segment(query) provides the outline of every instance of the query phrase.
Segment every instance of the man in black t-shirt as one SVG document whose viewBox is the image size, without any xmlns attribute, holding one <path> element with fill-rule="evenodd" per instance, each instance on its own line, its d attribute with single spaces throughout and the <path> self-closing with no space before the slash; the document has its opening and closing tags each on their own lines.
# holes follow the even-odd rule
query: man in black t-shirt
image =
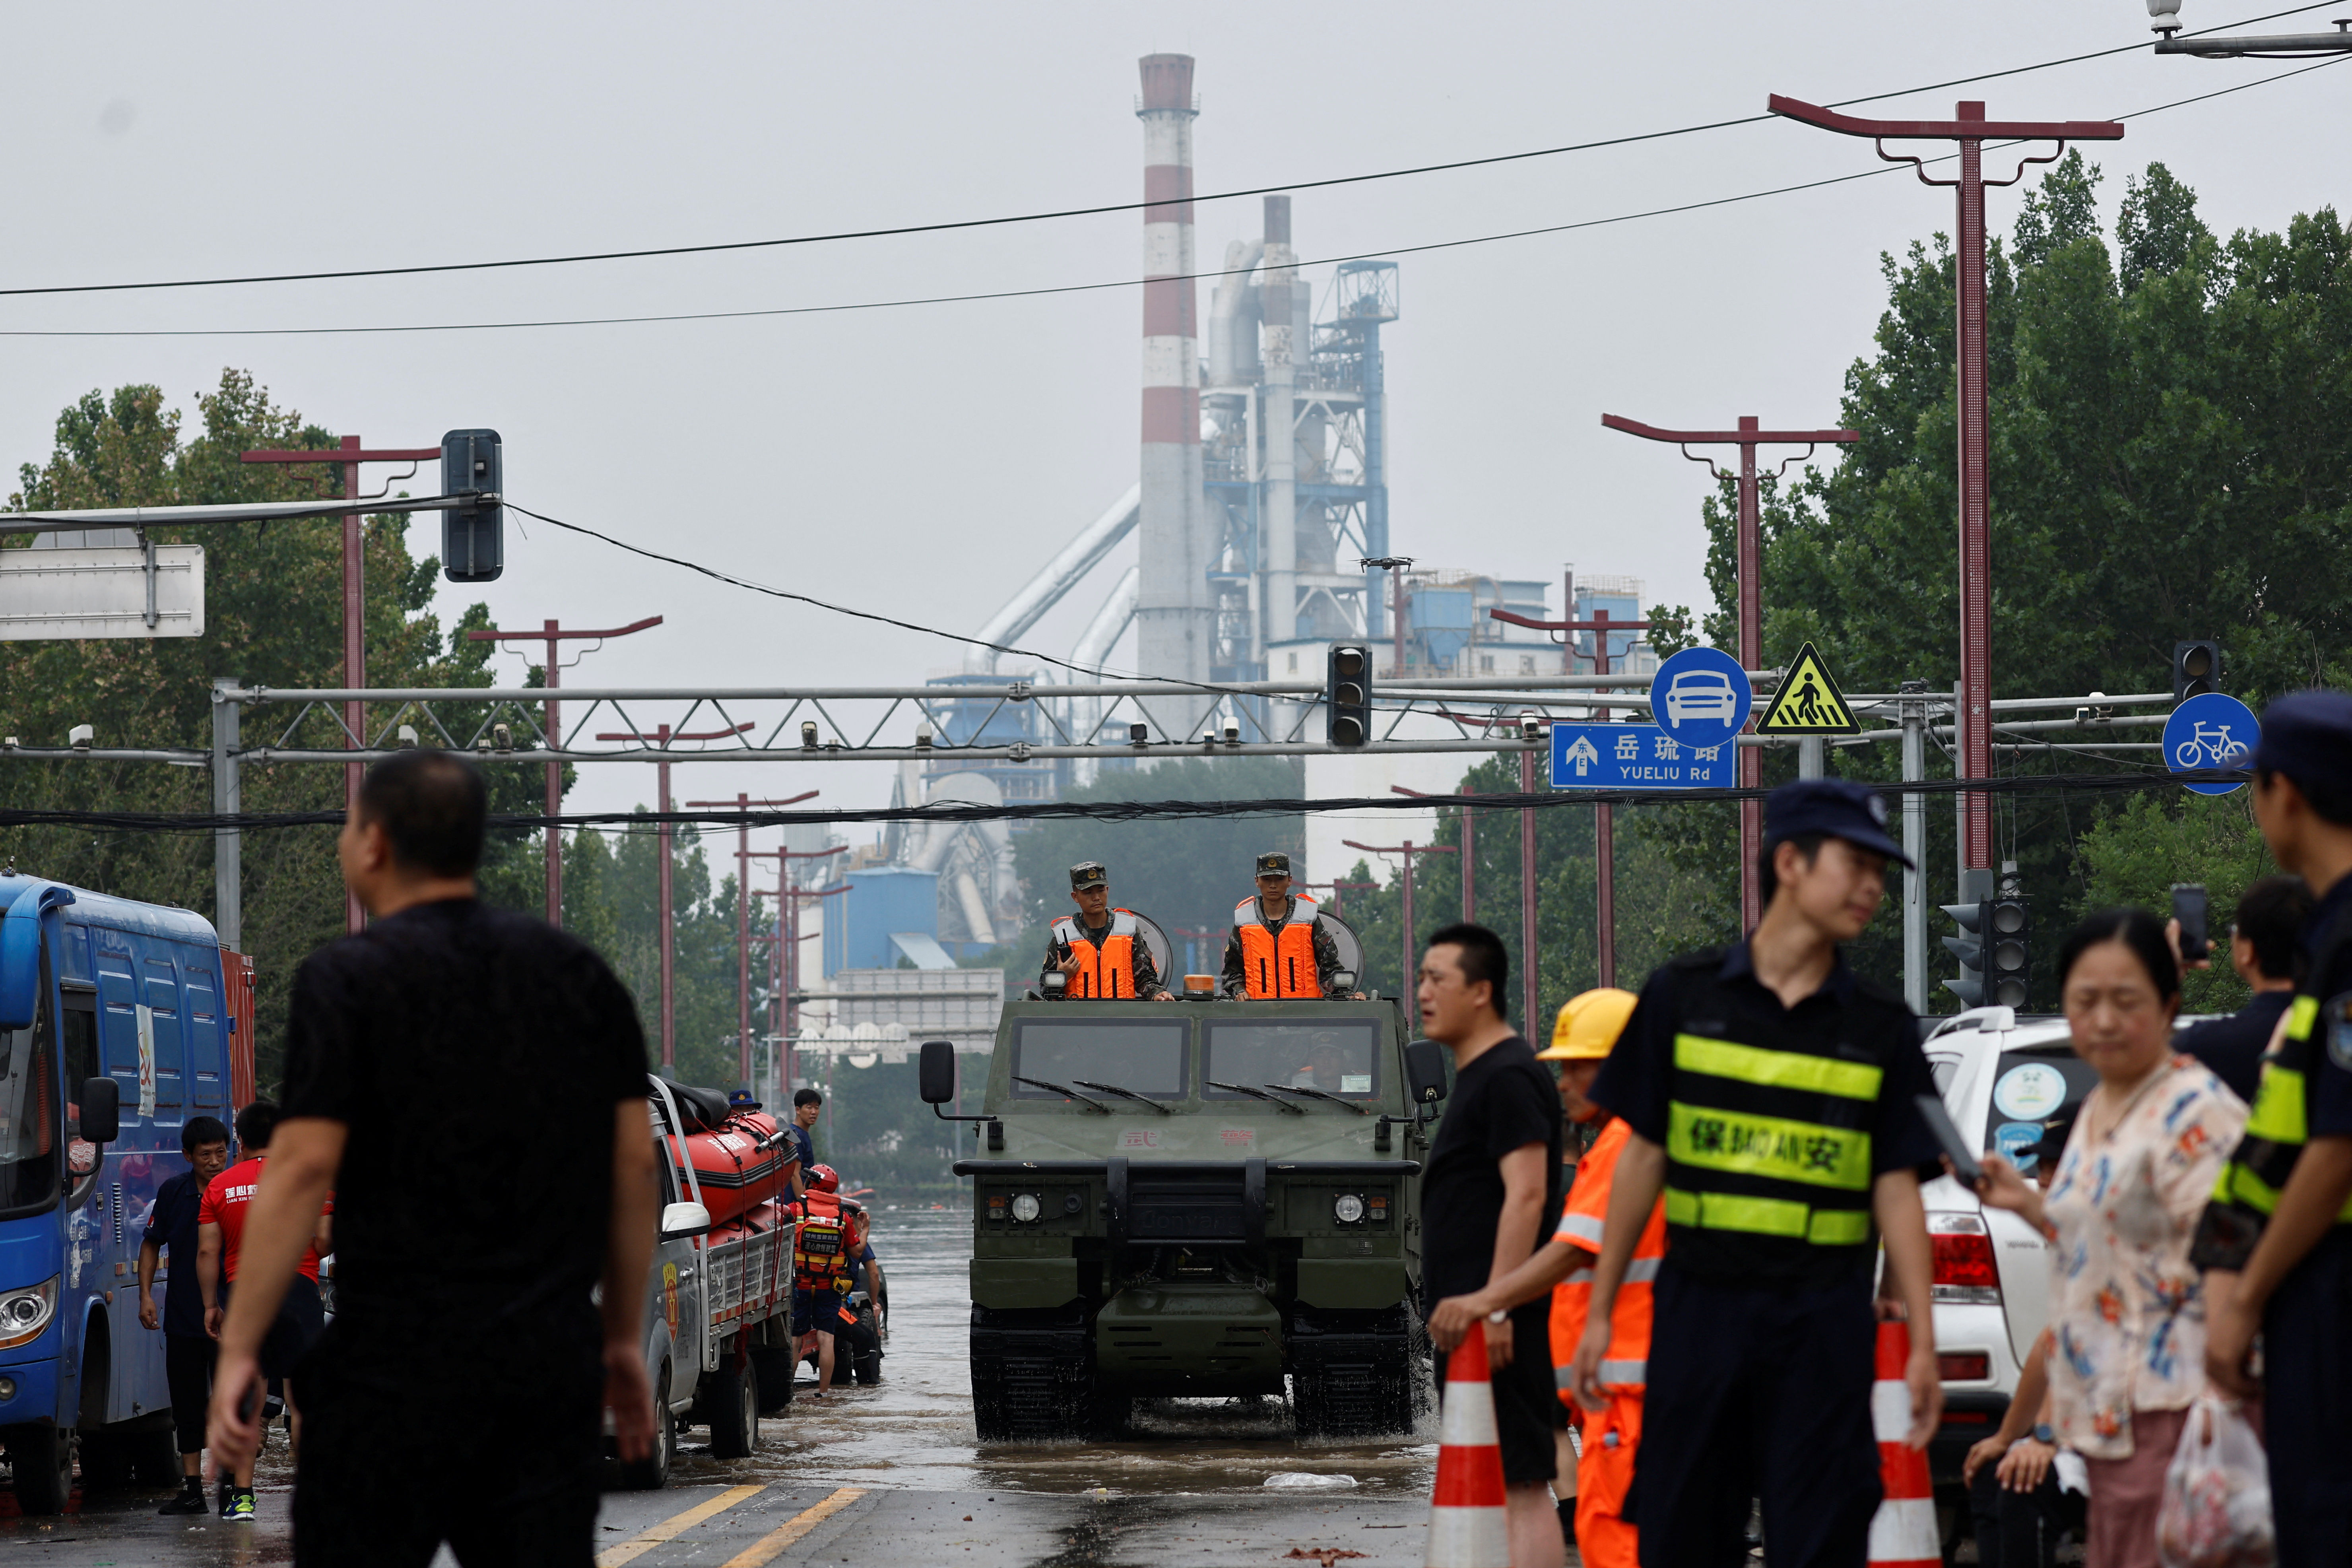
<svg viewBox="0 0 2352 1568">
<path fill-rule="evenodd" d="M 1479 1289 L 1515 1271 L 1549 1235 L 1559 1206 L 1562 1121 L 1556 1089 L 1527 1041 L 1510 1029 L 1503 1010 L 1508 984 L 1508 955 L 1496 934 L 1483 927 L 1457 923 L 1435 931 L 1423 952 L 1416 993 L 1423 1032 L 1452 1052 L 1457 1075 L 1422 1178 L 1423 1308 Z M 1565 1414 L 1556 1395 L 1549 1334 L 1549 1297 L 1489 1318 L 1486 1329 L 1513 1564 L 1559 1563 L 1565 1551 L 1559 1519 L 1548 1488 L 1556 1474 L 1554 1429 Z M 1437 1360 L 1438 1390 L 1444 1391 L 1445 1357 Z"/>
<path fill-rule="evenodd" d="M 625 1461 L 650 1454 L 654 1416 L 644 1362 L 642 1313 L 656 1219 L 644 1039 L 629 994 L 591 949 L 536 920 L 483 906 L 475 886 L 487 805 L 481 780 L 464 758 L 418 750 L 373 767 L 338 845 L 345 878 L 373 923 L 305 960 L 292 986 L 282 1120 L 244 1228 L 237 1287 L 223 1328 L 209 1436 L 220 1462 L 232 1465 L 258 1447 L 258 1426 L 243 1405 L 257 1381 L 257 1352 L 331 1186 L 337 1205 L 337 1317 L 301 1365 L 306 1420 L 292 1509 L 297 1564 L 427 1564 L 445 1540 L 462 1564 L 583 1564 L 593 1550 L 604 1407 Z"/>
<path fill-rule="evenodd" d="M 2250 1001 L 2234 1014 L 2192 1025 L 2175 1034 L 2173 1049 L 2198 1058 L 2250 1106 L 2255 1096 L 2263 1059 L 2294 995 L 2299 936 L 2315 906 L 2309 889 L 2299 876 L 2275 875 L 2255 880 L 2242 895 L 2229 930 L 2229 955 L 2232 966 L 2253 992 Z M 2210 960 L 2200 960 L 2186 966 L 2210 968 Z M 2171 933 L 2178 951 L 2178 921 L 2173 921 Z"/>
<path fill-rule="evenodd" d="M 191 1117 L 183 1129 L 182 1146 L 192 1168 L 161 1184 L 142 1237 L 137 1264 L 139 1321 L 151 1331 L 160 1327 L 165 1336 L 165 1369 L 183 1477 L 182 1492 L 158 1510 L 169 1516 L 208 1512 L 199 1472 L 215 1345 L 206 1331 L 197 1273 L 198 1213 L 205 1187 L 228 1166 L 229 1128 L 214 1116 Z M 152 1298 L 152 1279 L 169 1255 L 164 1305 L 159 1315 Z"/>
</svg>

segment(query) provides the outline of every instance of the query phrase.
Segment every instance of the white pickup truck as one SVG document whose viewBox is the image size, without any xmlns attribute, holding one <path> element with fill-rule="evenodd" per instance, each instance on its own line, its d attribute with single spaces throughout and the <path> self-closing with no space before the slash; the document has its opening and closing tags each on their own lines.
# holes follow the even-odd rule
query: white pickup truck
<svg viewBox="0 0 2352 1568">
<path fill-rule="evenodd" d="M 680 1149 L 677 1131 L 687 1126 L 669 1084 L 654 1077 L 648 1091 L 649 1128 L 662 1194 L 662 1207 L 646 1311 L 646 1363 L 656 1405 L 656 1445 L 651 1459 L 621 1468 L 624 1486 L 647 1490 L 666 1485 L 683 1426 L 708 1426 L 712 1458 L 748 1458 L 757 1446 L 759 1418 L 790 1404 L 795 1373 L 791 1330 L 793 1229 L 790 1220 L 764 1230 L 731 1226 L 716 1240 L 698 1176 Z"/>
</svg>

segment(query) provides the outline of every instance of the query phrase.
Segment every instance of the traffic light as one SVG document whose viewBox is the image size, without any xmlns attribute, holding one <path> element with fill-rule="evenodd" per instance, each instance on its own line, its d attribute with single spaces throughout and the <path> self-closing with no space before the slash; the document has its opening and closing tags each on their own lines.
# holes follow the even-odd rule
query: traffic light
<svg viewBox="0 0 2352 1568">
<path fill-rule="evenodd" d="M 1984 972 L 1990 1004 L 2021 1009 L 2026 1004 L 2031 976 L 2031 917 L 2029 900 L 2021 894 L 2008 893 L 1987 901 L 1980 930 L 1986 939 Z"/>
<path fill-rule="evenodd" d="M 1945 946 L 1960 961 L 1960 977 L 1945 981 L 1943 985 L 1959 997 L 1964 1006 L 1971 1008 L 1985 1005 L 1984 953 L 1986 921 L 1993 900 L 1941 905 L 1943 911 L 1959 926 L 1962 935 L 1942 938 Z"/>
<path fill-rule="evenodd" d="M 502 507 L 493 501 L 443 510 L 443 562 L 446 577 L 452 582 L 485 582 L 499 578 L 503 568 Z M 449 495 L 483 491 L 494 495 L 502 492 L 501 440 L 495 429 L 464 429 L 446 433 L 441 447 L 441 494 Z"/>
<path fill-rule="evenodd" d="M 1367 743 L 1371 734 L 1370 681 L 1371 661 L 1368 647 L 1358 645 L 1335 645 L 1328 651 L 1327 694 L 1328 742 L 1334 746 L 1359 747 Z"/>
<path fill-rule="evenodd" d="M 2172 662 L 2173 694 L 2176 703 L 2196 695 L 2220 690 L 2222 672 L 2221 650 L 2218 642 L 2211 640 L 2176 641 Z"/>
</svg>

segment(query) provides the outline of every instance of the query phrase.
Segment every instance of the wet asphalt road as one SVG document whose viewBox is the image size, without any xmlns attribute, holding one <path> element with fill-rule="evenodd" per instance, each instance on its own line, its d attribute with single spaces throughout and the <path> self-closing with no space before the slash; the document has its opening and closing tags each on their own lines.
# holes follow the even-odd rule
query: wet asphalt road
<svg viewBox="0 0 2352 1568">
<path fill-rule="evenodd" d="M 712 1460 L 701 1429 L 682 1433 L 683 1454 L 665 1491 L 606 1493 L 599 1523 L 599 1564 L 758 1568 L 765 1564 L 974 1564 L 981 1568 L 1109 1568 L 1113 1565 L 1348 1563 L 1353 1568 L 1423 1563 L 1434 1432 L 1387 1443 L 1300 1443 L 1282 1402 L 1162 1402 L 1144 1406 L 1128 1436 L 1110 1442 L 979 1446 L 971 1418 L 966 1356 L 968 1214 L 884 1211 L 874 1238 L 887 1272 L 893 1311 L 883 1383 L 815 1401 L 807 1373 L 789 1410 L 762 1421 L 759 1452 L 743 1461 Z M 68 1516 L 48 1521 L 15 1517 L 12 1498 L 0 1497 L 0 1562 L 108 1564 L 268 1564 L 289 1562 L 289 1468 L 280 1436 L 259 1470 L 259 1521 L 249 1527 L 156 1516 L 165 1493 L 89 1492 Z"/>
</svg>

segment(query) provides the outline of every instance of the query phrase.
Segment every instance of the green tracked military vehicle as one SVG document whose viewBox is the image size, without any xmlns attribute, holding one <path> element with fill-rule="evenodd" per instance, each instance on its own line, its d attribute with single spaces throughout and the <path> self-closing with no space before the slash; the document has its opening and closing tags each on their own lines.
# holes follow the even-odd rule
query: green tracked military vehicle
<svg viewBox="0 0 2352 1568">
<path fill-rule="evenodd" d="M 1427 1344 L 1419 1309 L 1422 1246 L 1417 1178 L 1446 1077 L 1441 1047 L 1408 1041 L 1394 1001 L 1199 999 L 1174 1002 L 1019 1001 L 1004 1006 L 982 1112 L 971 1117 L 980 1148 L 953 1169 L 975 1179 L 971 1359 L 976 1426 L 984 1442 L 1115 1431 L 1139 1397 L 1283 1394 L 1286 1389 L 1301 1433 L 1373 1433 L 1409 1430 L 1428 1398 Z M 920 1092 L 942 1114 L 958 1091 L 951 1047 L 935 1041 L 922 1047 Z"/>
</svg>

